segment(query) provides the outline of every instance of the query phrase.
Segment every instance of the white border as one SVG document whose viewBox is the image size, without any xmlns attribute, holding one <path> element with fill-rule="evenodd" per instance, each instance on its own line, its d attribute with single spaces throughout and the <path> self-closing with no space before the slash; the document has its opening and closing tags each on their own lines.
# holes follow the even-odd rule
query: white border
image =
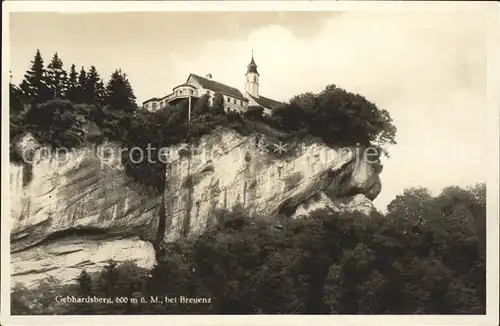
<svg viewBox="0 0 500 326">
<path fill-rule="evenodd" d="M 102 325 L 111 324 L 133 325 L 144 324 L 161 325 L 168 324 L 177 326 L 186 325 L 276 325 L 344 324 L 355 325 L 367 324 L 394 325 L 498 325 L 499 289 L 498 273 L 499 241 L 499 170 L 499 152 L 500 64 L 500 4 L 493 2 L 452 2 L 340 1 L 197 1 L 190 2 L 172 1 L 165 2 L 148 1 L 7 1 L 2 3 L 3 26 L 2 31 L 2 153 L 2 195 L 4 199 L 1 204 L 2 265 L 1 276 L 3 283 L 1 297 L 2 306 L 0 325 L 46 325 L 61 324 L 65 325 L 82 324 Z M 188 316 L 184 315 L 168 316 L 40 316 L 29 317 L 10 316 L 10 267 L 10 262 L 9 247 L 6 240 L 10 238 L 9 203 L 9 170 L 8 132 L 9 128 L 8 116 L 9 48 L 9 12 L 142 12 L 165 11 L 380 11 L 436 10 L 490 10 L 491 18 L 488 59 L 488 102 L 491 107 L 491 127 L 483 129 L 490 132 L 490 159 L 489 164 L 490 178 L 487 185 L 487 315 L 479 316 L 388 315 L 326 316 L 308 316 L 300 315 Z"/>
</svg>

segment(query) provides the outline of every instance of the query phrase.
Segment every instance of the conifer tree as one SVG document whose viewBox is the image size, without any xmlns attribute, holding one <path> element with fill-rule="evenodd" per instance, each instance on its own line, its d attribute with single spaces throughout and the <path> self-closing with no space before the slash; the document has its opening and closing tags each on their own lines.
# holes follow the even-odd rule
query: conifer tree
<svg viewBox="0 0 500 326">
<path fill-rule="evenodd" d="M 86 98 L 87 78 L 87 74 L 83 66 L 82 65 L 78 78 L 78 96 L 77 103 L 86 103 Z"/>
<path fill-rule="evenodd" d="M 12 83 L 12 73 L 9 69 L 10 78 L 9 85 L 9 94 L 10 114 L 11 118 L 12 116 L 20 113 L 23 109 L 23 95 L 21 89 Z"/>
<path fill-rule="evenodd" d="M 45 70 L 42 56 L 39 50 L 37 50 L 30 69 L 25 73 L 24 78 L 20 86 L 21 90 L 28 100 L 34 104 L 44 102 L 50 99 L 50 93 L 47 86 L 46 81 L 46 70 Z"/>
<path fill-rule="evenodd" d="M 104 86 L 103 82 L 98 73 L 95 67 L 96 66 L 92 66 L 86 76 L 86 85 L 85 90 L 84 103 L 91 104 L 102 104 L 104 96 Z"/>
<path fill-rule="evenodd" d="M 78 73 L 76 72 L 76 68 L 74 64 L 72 64 L 69 75 L 67 92 L 66 96 L 68 100 L 74 103 L 79 103 L 79 86 Z"/>
<path fill-rule="evenodd" d="M 18 114 L 22 111 L 24 107 L 23 96 L 22 92 L 19 87 L 18 87 L 11 83 L 9 83 L 9 92 L 10 116 Z"/>
<path fill-rule="evenodd" d="M 132 88 L 126 74 L 119 69 L 117 69 L 112 75 L 106 87 L 106 95 L 104 101 L 105 105 L 109 105 L 111 109 L 117 110 L 121 110 L 125 112 L 131 112 L 136 109 L 135 96 Z"/>
<path fill-rule="evenodd" d="M 68 79 L 67 72 L 63 68 L 63 63 L 56 52 L 53 57 L 47 68 L 47 85 L 53 98 L 57 98 L 61 99 L 65 98 L 68 86 Z"/>
<path fill-rule="evenodd" d="M 105 90 L 104 82 L 102 78 L 100 78 L 98 83 L 96 85 L 96 90 L 95 92 L 96 96 L 95 101 L 96 99 L 96 104 L 101 105 L 103 105 L 106 94 L 106 88 Z"/>
</svg>

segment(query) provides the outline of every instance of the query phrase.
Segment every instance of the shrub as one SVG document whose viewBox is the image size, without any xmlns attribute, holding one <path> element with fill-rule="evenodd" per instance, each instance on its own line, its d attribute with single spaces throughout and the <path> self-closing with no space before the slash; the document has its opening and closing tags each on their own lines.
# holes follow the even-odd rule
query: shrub
<svg viewBox="0 0 500 326">
<path fill-rule="evenodd" d="M 245 111 L 244 116 L 246 118 L 252 120 L 257 120 L 262 119 L 264 110 L 263 107 L 259 106 L 249 106 L 247 110 Z"/>
<path fill-rule="evenodd" d="M 152 271 L 146 271 L 129 262 L 119 264 L 110 261 L 100 273 L 89 276 L 82 272 L 76 286 L 63 288 L 52 285 L 43 291 L 14 290 L 12 294 L 13 312 L 24 313 L 28 310 L 39 313 L 92 314 L 253 314 L 257 313 L 280 314 L 313 314 L 318 313 L 361 314 L 485 314 L 485 262 L 476 233 L 464 220 L 485 220 L 485 211 L 464 209 L 472 204 L 483 205 L 480 187 L 470 189 L 450 188 L 437 197 L 432 197 L 423 189 L 411 189 L 391 203 L 386 217 L 374 212 L 370 217 L 359 213 L 335 213 L 324 211 L 313 212 L 308 219 L 290 220 L 282 216 L 250 216 L 238 207 L 233 212 L 221 211 L 216 213 L 216 222 L 195 239 L 184 239 L 168 245 Z M 143 304 L 54 305 L 53 296 L 64 291 L 79 295 L 86 294 L 100 296 L 146 298 L 147 302 Z M 210 303 L 189 304 L 155 304 L 148 301 L 152 297 L 203 297 L 212 299 Z M 453 208 L 448 216 L 441 216 L 441 209 L 451 204 Z M 282 227 L 276 227 L 278 219 Z"/>
</svg>

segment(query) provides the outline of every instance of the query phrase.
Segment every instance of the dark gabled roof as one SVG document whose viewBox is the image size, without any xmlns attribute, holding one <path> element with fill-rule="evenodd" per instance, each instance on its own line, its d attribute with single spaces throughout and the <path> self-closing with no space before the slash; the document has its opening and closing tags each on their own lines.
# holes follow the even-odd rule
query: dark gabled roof
<svg viewBox="0 0 500 326">
<path fill-rule="evenodd" d="M 285 103 L 277 101 L 274 100 L 263 96 L 255 97 L 248 94 L 248 96 L 252 98 L 254 100 L 260 105 L 265 108 L 269 108 L 270 109 L 274 107 Z"/>
<path fill-rule="evenodd" d="M 208 89 L 215 92 L 219 92 L 227 96 L 230 96 L 238 99 L 245 100 L 245 98 L 241 92 L 236 88 L 228 86 L 224 84 L 208 79 L 195 74 L 191 74 L 188 76 L 193 76 L 201 85 L 203 88 Z"/>
</svg>

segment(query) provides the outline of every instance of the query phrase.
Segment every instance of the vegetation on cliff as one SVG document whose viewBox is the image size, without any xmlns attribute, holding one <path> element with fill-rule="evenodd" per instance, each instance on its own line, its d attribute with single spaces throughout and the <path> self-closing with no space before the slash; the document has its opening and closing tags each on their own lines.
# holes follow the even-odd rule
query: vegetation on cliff
<svg viewBox="0 0 500 326">
<path fill-rule="evenodd" d="M 484 228 L 486 216 L 486 189 L 484 183 L 470 188 L 449 187 L 433 198 L 426 189 L 409 189 L 391 202 L 385 215 L 344 214 L 340 215 L 316 211 L 308 219 L 288 221 L 283 227 L 276 227 L 275 218 L 256 219 L 237 210 L 232 213 L 220 212 L 215 223 L 197 239 L 169 244 L 164 256 L 151 271 L 140 269 L 130 262 L 119 264 L 111 261 L 100 273 L 90 275 L 83 271 L 74 284 L 62 287 L 54 283 L 42 283 L 43 290 L 31 291 L 17 287 L 11 294 L 12 314 L 255 314 L 485 314 L 485 281 Z M 115 298 L 128 297 L 128 303 L 100 304 L 57 304 L 54 299 L 56 295 L 90 296 Z M 195 298 L 211 298 L 210 303 L 180 304 L 180 296 Z M 177 298 L 177 303 L 165 304 L 150 303 L 150 297 Z M 144 298 L 147 303 L 133 304 L 131 298 Z"/>
<path fill-rule="evenodd" d="M 419 313 L 445 314 L 485 313 L 485 249 L 486 190 L 484 184 L 468 189 L 450 187 L 434 198 L 426 189 L 410 189 L 390 203 L 386 215 L 334 214 L 318 211 L 305 220 L 292 220 L 279 227 L 272 221 L 281 220 L 280 216 L 260 219 L 238 211 L 218 213 L 216 222 L 195 240 L 171 243 L 152 271 L 143 270 L 129 262 L 119 265 L 111 261 L 102 272 L 92 275 L 83 272 L 73 285 L 60 286 L 50 279 L 34 292 L 16 286 L 11 295 L 12 314 L 154 314 L 199 313 L 211 314 L 262 313 L 410 314 Z M 30 132 L 41 144 L 53 147 L 77 148 L 86 141 L 85 122 L 94 121 L 101 133 L 91 141 L 98 142 L 105 138 L 122 143 L 126 147 L 159 148 L 184 142 L 193 142 L 221 125 L 243 133 L 255 132 L 272 134 L 277 137 L 316 137 L 332 147 L 356 144 L 384 146 L 395 143 L 396 130 L 389 114 L 364 98 L 332 85 L 317 94 L 302 94 L 275 108 L 270 116 L 264 115 L 262 108 L 252 107 L 244 114 L 223 111 L 219 99 L 211 105 L 205 96 L 194 104 L 190 124 L 186 101 L 152 113 L 137 107 L 133 90 L 125 73 L 117 69 L 105 85 L 94 67 L 78 71 L 74 65 L 65 73 L 61 59 L 56 54 L 45 70 L 42 55 L 38 52 L 20 87 L 10 84 L 11 161 L 21 160 L 13 145 L 24 132 Z M 122 158 L 128 176 L 162 193 L 165 189 L 165 166 L 160 162 L 134 161 L 128 156 Z M 103 304 L 60 304 L 55 301 L 56 295 L 111 297 L 128 297 L 129 303 Z M 211 304 L 132 304 L 130 298 L 167 297 L 211 297 Z"/>
<path fill-rule="evenodd" d="M 284 137 L 315 137 L 332 146 L 339 146 L 356 144 L 384 146 L 395 143 L 396 129 L 388 112 L 381 110 L 362 96 L 348 92 L 333 85 L 328 86 L 318 94 L 307 93 L 293 97 L 289 102 L 275 108 L 271 115 L 264 115 L 262 107 L 253 107 L 243 114 L 224 110 L 221 94 L 215 94 L 211 107 L 206 96 L 201 98 L 194 104 L 190 123 L 188 123 L 188 101 L 152 112 L 137 107 L 133 90 L 126 74 L 119 69 L 114 72 L 106 85 L 93 65 L 87 72 L 83 66 L 77 74 L 75 64 L 66 73 L 61 59 L 56 52 L 46 69 L 41 55 L 38 50 L 20 87 L 10 84 L 11 107 L 10 112 L 11 158 L 14 163 L 21 160 L 13 145 L 23 132 L 31 132 L 41 144 L 55 148 L 64 147 L 69 149 L 79 147 L 85 140 L 83 127 L 87 121 L 94 121 L 102 134 L 99 140 L 106 139 L 121 142 L 129 148 L 136 147 L 145 148 L 149 145 L 158 149 L 166 146 L 193 141 L 210 132 L 217 126 L 225 126 L 243 133 L 255 132 L 270 133 Z M 164 188 L 164 164 L 133 160 L 127 155 L 122 158 L 128 174 L 136 180 L 161 192 Z M 161 153 L 153 152 L 154 158 Z"/>
</svg>

